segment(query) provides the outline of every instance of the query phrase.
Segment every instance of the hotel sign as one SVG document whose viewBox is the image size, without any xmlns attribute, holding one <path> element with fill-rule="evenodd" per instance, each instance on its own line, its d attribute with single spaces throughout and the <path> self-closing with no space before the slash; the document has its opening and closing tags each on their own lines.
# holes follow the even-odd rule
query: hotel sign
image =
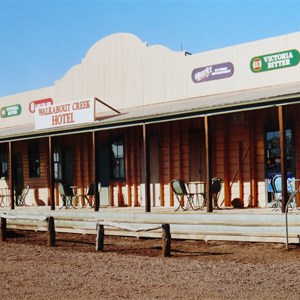
<svg viewBox="0 0 300 300">
<path fill-rule="evenodd" d="M 94 99 L 88 99 L 86 100 L 75 101 L 73 102 L 61 103 L 49 106 L 40 107 L 36 107 L 35 112 L 35 129 L 41 129 L 57 127 L 71 125 L 79 124 L 89 122 L 93 122 L 95 117 L 95 113 L 94 106 L 95 108 L 95 103 Z"/>
<path fill-rule="evenodd" d="M 294 49 L 293 50 L 289 50 L 260 56 L 255 57 L 251 59 L 250 66 L 251 70 L 255 73 L 267 71 L 274 70 L 282 68 L 290 67 L 298 65 L 300 59 L 300 55 L 298 51 L 299 50 Z"/>
<path fill-rule="evenodd" d="M 2 107 L 1 110 L 1 117 L 4 118 L 16 116 L 20 115 L 22 111 L 22 108 L 20 104 L 15 104 L 17 105 L 6 106 L 8 107 Z"/>
<path fill-rule="evenodd" d="M 217 64 L 194 69 L 192 72 L 191 76 L 194 83 L 198 83 L 213 80 L 223 79 L 232 76 L 234 72 L 234 67 L 232 63 L 231 62 L 227 62 L 225 63 Z"/>
<path fill-rule="evenodd" d="M 37 108 L 38 107 L 50 106 L 53 105 L 53 101 L 52 98 L 45 98 L 47 99 L 43 99 L 32 101 L 29 103 L 29 110 L 31 113 L 35 113 L 35 111 Z"/>
</svg>

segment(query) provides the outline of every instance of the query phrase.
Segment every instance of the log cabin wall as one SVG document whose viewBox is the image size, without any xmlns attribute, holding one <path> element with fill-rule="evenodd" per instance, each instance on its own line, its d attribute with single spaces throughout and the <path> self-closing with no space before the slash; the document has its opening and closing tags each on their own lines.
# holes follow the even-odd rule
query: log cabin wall
<svg viewBox="0 0 300 300">
<path fill-rule="evenodd" d="M 12 156 L 14 163 L 15 173 L 15 177 L 19 177 L 15 181 L 14 185 L 18 185 L 23 186 L 29 185 L 30 189 L 26 198 L 26 205 L 36 205 L 41 206 L 50 205 L 49 200 L 48 177 L 48 139 L 40 139 L 32 140 L 37 143 L 39 150 L 39 162 L 40 176 L 30 176 L 29 167 L 29 143 L 33 142 L 29 140 L 13 142 L 13 151 Z M 5 185 L 8 186 L 8 181 Z"/>
<path fill-rule="evenodd" d="M 224 183 L 220 199 L 224 206 L 230 206 L 233 198 L 241 198 L 246 206 L 263 207 L 267 205 L 266 192 L 265 165 L 265 133 L 268 128 L 276 128 L 278 124 L 278 109 L 274 108 L 212 116 L 213 131 L 212 164 L 213 176 L 218 176 L 222 178 Z M 176 121 L 147 125 L 150 154 L 150 176 L 151 206 L 174 206 L 174 196 L 170 187 L 171 179 L 180 178 L 187 181 L 205 180 L 204 133 L 203 118 L 195 118 L 195 119 Z M 114 137 L 124 137 L 126 179 L 117 181 L 110 180 L 110 206 L 136 206 L 145 205 L 144 192 L 144 175 L 142 139 L 142 126 L 138 126 L 97 132 L 96 138 L 99 143 L 109 143 Z M 31 141 L 19 141 L 13 142 L 13 156 L 18 155 L 22 162 L 22 173 L 24 185 L 30 184 L 30 191 L 27 198 L 28 205 L 49 205 L 48 150 L 48 138 L 35 139 L 39 146 L 40 164 L 40 177 L 29 177 L 28 143 Z M 92 137 L 91 132 L 54 137 L 53 144 L 73 151 L 73 184 L 84 188 L 94 181 L 94 170 L 92 150 Z M 300 149 L 300 121 L 298 117 L 300 113 L 300 105 L 285 106 L 285 110 L 289 125 L 294 131 L 295 149 Z M 300 178 L 300 157 L 296 151 L 295 156 L 295 177 Z M 60 202 L 57 191 L 55 195 L 56 205 Z"/>
<path fill-rule="evenodd" d="M 276 115 L 274 110 L 261 110 L 222 115 L 214 117 L 214 132 L 215 134 L 213 159 L 215 163 L 214 168 L 214 175 L 223 178 L 224 183 L 221 196 L 224 206 L 230 206 L 233 198 L 239 198 L 243 201 L 245 206 L 266 206 L 266 200 L 265 170 L 264 147 L 264 132 L 266 124 L 276 121 Z"/>
</svg>

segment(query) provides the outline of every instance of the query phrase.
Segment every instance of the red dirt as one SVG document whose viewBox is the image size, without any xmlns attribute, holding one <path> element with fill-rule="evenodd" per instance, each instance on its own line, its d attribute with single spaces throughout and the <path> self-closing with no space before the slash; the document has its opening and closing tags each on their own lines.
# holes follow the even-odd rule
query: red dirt
<svg viewBox="0 0 300 300">
<path fill-rule="evenodd" d="M 56 233 L 56 247 L 47 247 L 47 232 L 10 231 L 9 236 L 5 242 L 0 242 L 0 299 L 159 299 L 279 299 L 300 300 L 300 248 L 296 245 L 291 245 L 288 252 L 283 244 L 233 242 L 211 242 L 184 240 L 172 240 L 172 254 L 170 258 L 162 258 L 161 253 L 161 239 L 142 239 L 119 237 L 105 237 L 104 252 L 95 252 L 95 235 L 88 235 Z"/>
</svg>

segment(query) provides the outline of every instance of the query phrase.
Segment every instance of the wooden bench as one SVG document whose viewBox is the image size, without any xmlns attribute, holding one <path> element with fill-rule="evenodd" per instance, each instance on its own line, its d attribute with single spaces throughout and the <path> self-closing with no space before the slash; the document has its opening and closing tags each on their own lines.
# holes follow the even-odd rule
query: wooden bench
<svg viewBox="0 0 300 300">
<path fill-rule="evenodd" d="M 2 241 L 5 241 L 7 237 L 7 220 L 22 220 L 38 222 L 47 222 L 48 239 L 47 244 L 49 246 L 55 246 L 55 231 L 54 218 L 50 216 L 48 217 L 43 216 L 41 217 L 36 216 L 20 215 L 14 215 L 2 214 L 0 215 L 1 219 L 1 230 L 0 232 Z"/>
<path fill-rule="evenodd" d="M 162 229 L 162 257 L 171 257 L 171 241 L 170 224 L 151 224 L 129 223 L 122 223 L 102 220 L 98 220 L 96 227 L 96 251 L 103 251 L 104 247 L 104 237 L 105 233 L 104 230 L 104 226 L 113 227 L 135 232 L 155 230 Z"/>
</svg>

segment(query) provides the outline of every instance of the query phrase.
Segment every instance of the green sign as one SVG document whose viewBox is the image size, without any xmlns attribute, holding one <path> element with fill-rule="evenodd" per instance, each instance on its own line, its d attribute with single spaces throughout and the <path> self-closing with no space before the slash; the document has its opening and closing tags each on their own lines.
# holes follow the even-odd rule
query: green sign
<svg viewBox="0 0 300 300">
<path fill-rule="evenodd" d="M 298 50 L 294 49 L 293 50 L 289 50 L 261 56 L 258 56 L 251 59 L 250 66 L 251 70 L 255 73 L 273 70 L 294 66 L 295 66 L 299 63 L 300 57 Z"/>
<path fill-rule="evenodd" d="M 1 117 L 4 118 L 15 116 L 17 116 L 21 114 L 22 109 L 20 104 L 17 104 L 15 105 L 4 107 L 1 108 Z"/>
</svg>

